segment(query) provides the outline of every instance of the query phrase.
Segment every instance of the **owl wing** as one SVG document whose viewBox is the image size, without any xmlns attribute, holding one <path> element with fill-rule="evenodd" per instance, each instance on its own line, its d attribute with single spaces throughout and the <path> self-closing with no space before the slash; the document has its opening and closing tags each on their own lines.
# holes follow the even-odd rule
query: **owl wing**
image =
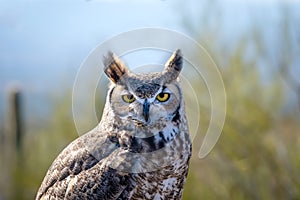
<svg viewBox="0 0 300 200">
<path fill-rule="evenodd" d="M 43 199 L 48 199 L 53 196 L 57 199 L 96 199 L 100 197 L 104 197 L 101 199 L 115 199 L 125 194 L 124 190 L 132 185 L 131 174 L 121 173 L 109 167 L 106 161 L 111 153 L 119 147 L 114 142 L 109 139 L 106 134 L 99 134 L 98 130 L 95 129 L 90 132 L 80 137 L 74 141 L 63 150 L 50 167 L 41 185 L 37 194 L 36 200 Z"/>
</svg>

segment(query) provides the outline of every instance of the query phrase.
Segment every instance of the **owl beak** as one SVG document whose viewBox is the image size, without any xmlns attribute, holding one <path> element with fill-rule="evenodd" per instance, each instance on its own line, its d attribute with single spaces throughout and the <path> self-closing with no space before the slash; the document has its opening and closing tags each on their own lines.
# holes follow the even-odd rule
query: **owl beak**
<svg viewBox="0 0 300 200">
<path fill-rule="evenodd" d="M 149 118 L 149 113 L 150 105 L 148 101 L 147 102 L 147 98 L 144 102 L 143 107 L 143 115 L 146 122 L 148 122 Z"/>
</svg>

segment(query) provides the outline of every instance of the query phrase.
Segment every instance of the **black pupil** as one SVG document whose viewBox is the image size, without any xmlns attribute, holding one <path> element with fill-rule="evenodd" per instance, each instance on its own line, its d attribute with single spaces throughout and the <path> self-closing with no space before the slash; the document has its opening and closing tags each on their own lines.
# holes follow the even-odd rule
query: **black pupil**
<svg viewBox="0 0 300 200">
<path fill-rule="evenodd" d="M 166 93 L 160 93 L 159 96 L 161 98 L 163 98 L 165 94 Z"/>
<path fill-rule="evenodd" d="M 131 100 L 133 99 L 133 95 L 127 95 L 127 97 L 130 101 Z"/>
</svg>

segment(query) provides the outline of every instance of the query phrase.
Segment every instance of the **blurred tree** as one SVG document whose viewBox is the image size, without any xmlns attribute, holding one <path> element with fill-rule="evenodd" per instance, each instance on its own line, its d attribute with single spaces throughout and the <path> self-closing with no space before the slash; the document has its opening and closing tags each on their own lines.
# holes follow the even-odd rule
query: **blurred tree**
<svg viewBox="0 0 300 200">
<path fill-rule="evenodd" d="M 25 135 L 22 154 L 24 159 L 19 163 L 15 160 L 10 160 L 15 163 L 10 163 L 13 173 L 12 177 L 14 177 L 13 184 L 9 184 L 5 179 L 1 179 L 1 185 L 6 185 L 7 190 L 3 191 L 6 198 L 11 199 L 16 199 L 20 200 L 24 199 L 33 199 L 44 176 L 48 168 L 61 150 L 69 143 L 77 137 L 76 132 L 72 118 L 71 105 L 70 107 L 71 97 L 70 92 L 65 92 L 64 95 L 57 97 L 51 117 L 49 122 L 44 122 L 37 120 L 35 124 L 31 124 L 31 128 L 30 130 L 35 132 Z M 16 192 L 16 187 L 17 185 L 20 191 Z"/>
<path fill-rule="evenodd" d="M 300 165 L 297 153 L 300 149 L 298 136 L 300 129 L 296 114 L 287 114 L 283 107 L 290 98 L 282 82 L 282 75 L 296 89 L 297 85 L 290 75 L 291 63 L 300 61 L 290 55 L 299 55 L 299 48 L 295 48 L 294 39 L 290 34 L 296 27 L 286 27 L 286 23 L 290 25 L 293 19 L 288 17 L 286 12 L 279 13 L 284 20 L 283 26 L 278 27 L 278 32 L 283 32 L 284 38 L 281 34 L 275 35 L 276 41 L 280 41 L 285 44 L 269 44 L 264 41 L 264 28 L 258 26 L 255 22 L 252 31 L 238 39 L 231 48 L 222 48 L 222 35 L 213 35 L 221 38 L 214 38 L 205 43 L 214 59 L 219 65 L 225 84 L 227 96 L 227 117 L 221 138 L 209 156 L 202 160 L 194 156 L 191 163 L 191 169 L 184 194 L 184 199 L 298 199 L 300 195 L 300 181 L 299 176 L 296 172 Z M 201 38 L 208 38 L 212 35 L 205 37 L 206 33 L 211 33 L 210 26 L 201 27 Z M 196 151 L 201 141 L 196 138 L 193 144 Z M 207 9 L 209 14 L 205 17 L 218 16 L 210 12 L 214 10 Z M 272 65 L 271 60 L 272 55 L 276 58 L 276 65 Z M 272 46 L 277 46 L 280 51 L 272 51 Z M 255 53 L 249 58 L 249 48 Z M 281 75 L 276 68 L 279 64 L 281 68 Z M 209 112 L 208 115 L 201 115 L 202 118 L 210 117 Z M 267 69 L 262 72 L 261 67 Z M 292 48 L 295 52 L 290 54 Z M 222 23 L 217 25 L 222 28 Z M 293 103 L 290 107 L 295 108 Z"/>
</svg>

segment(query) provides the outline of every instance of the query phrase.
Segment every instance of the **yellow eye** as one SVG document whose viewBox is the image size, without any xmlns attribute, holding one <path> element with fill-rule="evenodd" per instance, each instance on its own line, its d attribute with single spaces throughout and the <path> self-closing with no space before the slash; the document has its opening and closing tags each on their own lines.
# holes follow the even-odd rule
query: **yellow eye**
<svg viewBox="0 0 300 200">
<path fill-rule="evenodd" d="M 164 102 L 168 100 L 170 96 L 170 94 L 168 93 L 159 93 L 156 97 L 157 100 L 161 102 Z"/>
<path fill-rule="evenodd" d="M 122 95 L 122 97 L 123 101 L 127 103 L 131 103 L 135 101 L 135 97 L 132 95 L 130 94 L 126 94 L 128 95 Z"/>
</svg>

